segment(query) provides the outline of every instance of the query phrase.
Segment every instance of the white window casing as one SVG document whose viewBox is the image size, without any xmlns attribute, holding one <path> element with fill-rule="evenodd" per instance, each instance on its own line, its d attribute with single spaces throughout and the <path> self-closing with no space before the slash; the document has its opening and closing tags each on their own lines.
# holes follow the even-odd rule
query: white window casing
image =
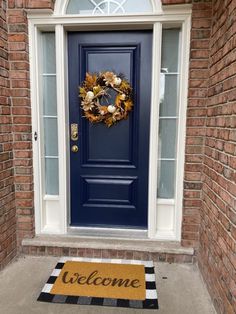
<svg viewBox="0 0 236 314">
<path fill-rule="evenodd" d="M 67 50 L 67 30 L 109 30 L 122 28 L 122 30 L 139 29 L 153 29 L 152 90 L 152 98 L 150 124 L 149 176 L 148 223 L 147 237 L 151 239 L 180 241 L 181 235 L 184 164 L 184 151 L 185 143 L 188 82 L 191 17 L 191 6 L 185 5 L 162 7 L 159 1 L 152 1 L 153 9 L 151 13 L 139 14 L 79 16 L 75 14 L 71 15 L 66 14 L 67 1 L 56 1 L 54 14 L 33 10 L 28 12 L 29 26 L 30 64 L 32 116 L 32 131 L 38 133 L 38 141 L 33 142 L 34 181 L 35 187 L 35 218 L 36 234 L 67 234 L 69 224 L 68 220 L 70 208 L 69 164 L 70 150 L 69 144 L 68 83 Z M 181 32 L 179 55 L 179 79 L 178 102 L 179 104 L 176 161 L 175 199 L 157 199 L 158 145 L 160 88 L 162 28 L 179 28 Z M 42 161 L 43 151 L 43 140 L 40 111 L 42 92 L 40 80 L 41 66 L 40 59 L 41 50 L 40 41 L 42 32 L 55 32 L 56 62 L 57 106 L 58 143 L 59 181 L 59 195 L 51 195 L 45 194 L 45 173 Z"/>
</svg>

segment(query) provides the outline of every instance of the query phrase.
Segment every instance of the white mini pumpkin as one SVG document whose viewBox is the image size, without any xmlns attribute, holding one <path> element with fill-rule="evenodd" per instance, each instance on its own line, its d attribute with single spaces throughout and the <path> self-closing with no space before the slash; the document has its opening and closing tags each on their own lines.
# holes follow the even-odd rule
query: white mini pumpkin
<svg viewBox="0 0 236 314">
<path fill-rule="evenodd" d="M 109 105 L 107 108 L 108 112 L 113 114 L 116 110 L 116 107 L 113 105 Z"/>
</svg>

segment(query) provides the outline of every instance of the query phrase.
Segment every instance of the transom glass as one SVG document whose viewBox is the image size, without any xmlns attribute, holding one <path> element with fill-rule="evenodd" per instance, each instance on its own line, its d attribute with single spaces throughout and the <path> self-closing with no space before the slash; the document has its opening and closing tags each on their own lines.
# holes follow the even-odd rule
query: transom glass
<svg viewBox="0 0 236 314">
<path fill-rule="evenodd" d="M 120 14 L 133 13 L 144 12 L 142 13 L 152 12 L 152 5 L 150 0 L 79 0 L 81 1 L 75 0 L 69 0 L 66 12 L 68 14 L 92 15 L 107 15 Z"/>
</svg>

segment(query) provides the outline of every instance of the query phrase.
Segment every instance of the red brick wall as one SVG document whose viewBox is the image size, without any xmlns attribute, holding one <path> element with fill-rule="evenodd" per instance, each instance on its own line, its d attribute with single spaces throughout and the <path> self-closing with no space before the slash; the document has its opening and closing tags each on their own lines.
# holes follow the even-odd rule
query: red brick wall
<svg viewBox="0 0 236 314">
<path fill-rule="evenodd" d="M 204 144 L 206 129 L 206 116 L 207 110 L 206 106 L 207 98 L 209 71 L 209 55 L 212 19 L 212 0 L 162 0 L 162 5 L 192 4 L 192 23 L 191 32 L 190 55 L 189 90 L 188 96 L 187 119 L 185 158 L 184 187 L 183 215 L 182 228 L 182 245 L 193 247 L 197 249 L 199 245 L 199 232 L 201 220 L 202 194 L 202 175 L 204 151 Z"/>
<path fill-rule="evenodd" d="M 199 240 L 200 210 L 202 203 L 202 182 L 201 178 L 203 158 L 203 147 L 205 135 L 206 101 L 208 86 L 208 80 L 209 46 L 211 30 L 211 20 L 212 12 L 211 1 L 200 0 L 193 3 L 192 12 L 192 27 L 191 32 L 190 55 L 189 90 L 188 97 L 187 120 L 185 159 L 184 190 L 183 216 L 182 229 L 182 245 L 198 248 Z"/>
<path fill-rule="evenodd" d="M 18 245 L 20 245 L 22 239 L 26 237 L 34 237 L 34 208 L 32 150 L 32 137 L 31 114 L 30 92 L 29 69 L 28 25 L 27 18 L 26 9 L 49 9 L 53 8 L 53 1 L 49 0 L 29 0 L 25 1 L 21 0 L 9 0 L 7 14 L 9 58 L 9 69 L 10 97 L 12 106 L 13 136 L 13 149 L 14 159 L 15 181 L 16 210 L 17 220 L 17 229 Z"/>
<path fill-rule="evenodd" d="M 209 86 L 207 104 L 206 135 L 204 151 L 203 184 L 203 204 L 201 210 L 200 247 L 198 259 L 200 268 L 206 281 L 218 313 L 236 313 L 236 0 L 215 0 L 213 7 L 213 17 L 212 34 L 210 44 L 209 81 Z"/>
<path fill-rule="evenodd" d="M 17 234 L 19 242 L 24 237 L 32 237 L 34 233 L 33 212 L 33 186 L 32 163 L 31 123 L 31 117 L 30 92 L 28 50 L 27 19 L 26 13 L 23 9 L 23 1 L 8 1 L 8 22 L 9 62 L 10 69 L 9 73 L 10 83 L 10 94 L 12 105 L 13 130 L 14 144 L 13 146 L 14 152 L 15 182 L 17 225 Z"/>
<path fill-rule="evenodd" d="M 8 60 L 7 37 L 6 10 L 6 1 L 1 1 L 0 4 L 0 271 L 16 254 L 16 217 L 15 206 L 14 183 L 13 156 L 13 149 L 12 128 L 11 105 L 9 97 L 9 64 Z"/>
</svg>

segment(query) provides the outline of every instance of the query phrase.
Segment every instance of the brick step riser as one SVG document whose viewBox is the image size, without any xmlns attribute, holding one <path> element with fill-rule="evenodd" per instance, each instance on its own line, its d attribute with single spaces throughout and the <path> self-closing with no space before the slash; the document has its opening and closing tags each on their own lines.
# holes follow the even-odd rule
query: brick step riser
<svg viewBox="0 0 236 314">
<path fill-rule="evenodd" d="M 124 259 L 145 260 L 152 260 L 155 262 L 182 263 L 195 263 L 196 259 L 195 255 L 183 254 L 166 253 L 156 252 L 148 252 L 125 250 L 100 249 L 82 248 L 54 247 L 45 246 L 23 246 L 21 250 L 21 254 L 27 255 L 44 256 L 68 256 L 77 257 L 100 258 Z"/>
</svg>

